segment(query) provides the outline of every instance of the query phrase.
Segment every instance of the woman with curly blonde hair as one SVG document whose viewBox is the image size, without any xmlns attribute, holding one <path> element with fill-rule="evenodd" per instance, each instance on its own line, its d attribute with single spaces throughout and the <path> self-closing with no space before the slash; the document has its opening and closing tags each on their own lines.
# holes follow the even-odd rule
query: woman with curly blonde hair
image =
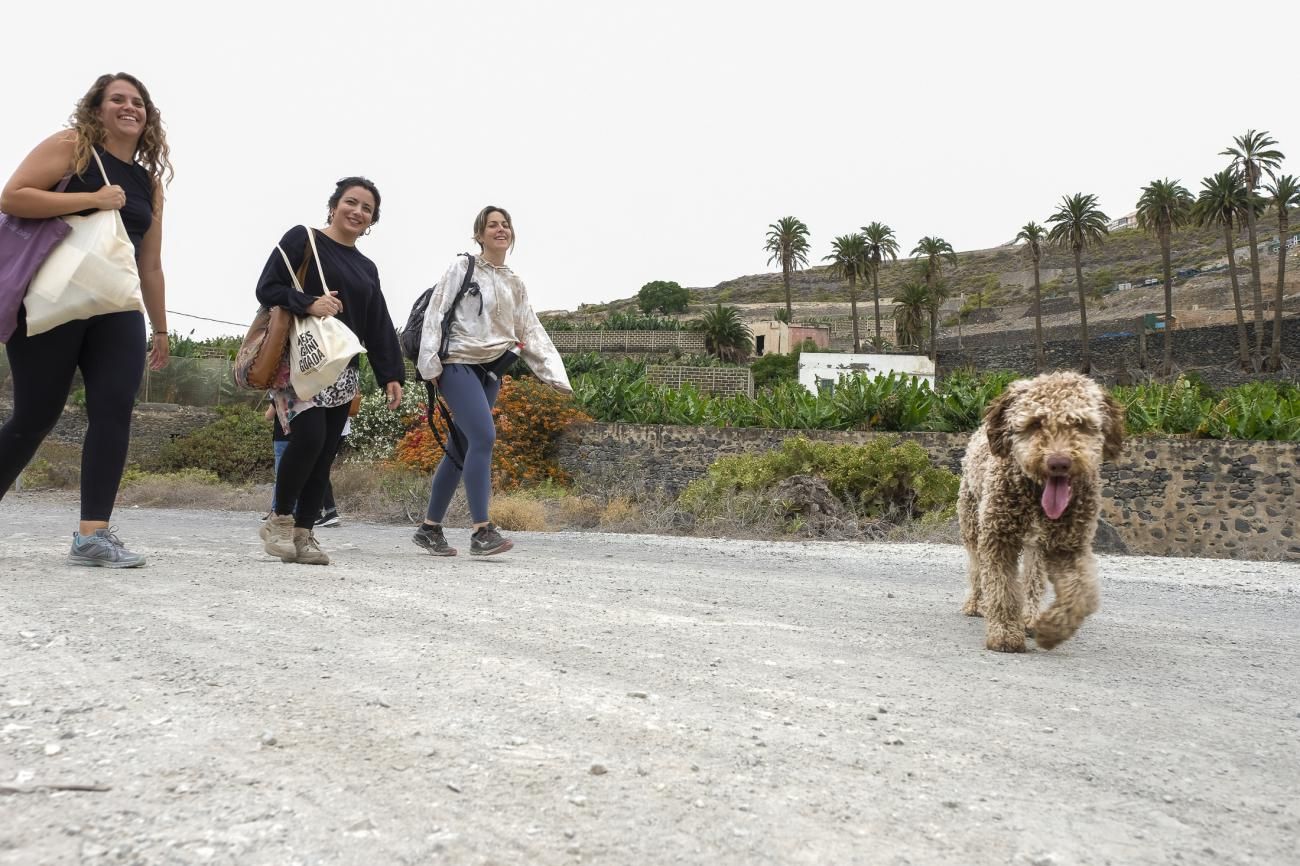
<svg viewBox="0 0 1300 866">
<path fill-rule="evenodd" d="M 39 334 L 29 336 L 22 311 L 6 348 L 13 379 L 14 416 L 0 429 L 0 498 L 9 489 L 61 415 L 77 368 L 81 371 L 85 387 L 88 424 L 82 455 L 80 524 L 74 534 L 69 562 L 77 565 L 119 567 L 142 566 L 145 557 L 126 548 L 109 525 L 127 454 L 132 409 L 144 370 L 144 317 L 139 311 L 119 312 L 71 321 Z M 101 75 L 79 101 L 67 129 L 54 133 L 32 149 L 0 192 L 0 210 L 17 217 L 46 218 L 118 209 L 134 248 L 144 303 L 153 327 L 148 358 L 151 370 L 163 369 L 169 357 L 164 280 L 161 261 L 163 188 L 173 175 L 162 118 L 143 83 L 127 73 Z"/>
</svg>

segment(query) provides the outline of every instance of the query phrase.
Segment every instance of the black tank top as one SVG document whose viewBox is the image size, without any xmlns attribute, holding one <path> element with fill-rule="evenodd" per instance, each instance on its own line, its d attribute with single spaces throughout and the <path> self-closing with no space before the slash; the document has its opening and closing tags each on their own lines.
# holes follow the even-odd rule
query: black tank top
<svg viewBox="0 0 1300 866">
<path fill-rule="evenodd" d="M 142 239 L 152 224 L 153 206 L 153 181 L 147 170 L 138 164 L 124 162 L 99 146 L 94 149 L 99 153 L 111 183 L 121 186 L 126 194 L 126 203 L 120 212 L 126 229 L 138 256 Z M 105 185 L 98 166 L 92 156 L 82 175 L 72 175 L 65 192 L 95 192 Z M 95 213 L 95 209 L 88 209 L 77 214 L 83 216 Z"/>
</svg>

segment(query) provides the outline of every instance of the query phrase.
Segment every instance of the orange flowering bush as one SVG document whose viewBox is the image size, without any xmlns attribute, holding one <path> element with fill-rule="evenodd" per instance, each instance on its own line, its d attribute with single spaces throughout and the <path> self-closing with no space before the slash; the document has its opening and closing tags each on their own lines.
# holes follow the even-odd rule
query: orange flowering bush
<svg viewBox="0 0 1300 866">
<path fill-rule="evenodd" d="M 517 379 L 507 376 L 504 380 L 493 414 L 497 430 L 492 466 L 493 484 L 497 489 L 510 490 L 549 481 L 559 484 L 568 484 L 568 476 L 555 461 L 555 444 L 562 430 L 571 423 L 592 420 L 575 406 L 571 396 L 561 394 L 531 378 Z M 429 430 L 427 411 L 414 419 L 395 449 L 394 459 L 401 464 L 425 471 L 432 471 L 444 455 L 438 441 L 447 442 L 448 433 L 445 420 L 436 409 L 432 415 L 438 438 Z"/>
</svg>

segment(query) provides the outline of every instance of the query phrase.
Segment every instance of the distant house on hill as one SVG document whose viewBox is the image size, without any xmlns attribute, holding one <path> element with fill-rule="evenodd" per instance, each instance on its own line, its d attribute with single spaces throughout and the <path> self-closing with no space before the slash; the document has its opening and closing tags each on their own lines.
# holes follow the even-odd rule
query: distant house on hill
<svg viewBox="0 0 1300 866">
<path fill-rule="evenodd" d="M 805 339 L 811 339 L 819 349 L 825 349 L 830 345 L 831 327 L 824 324 L 796 323 L 792 325 L 773 319 L 746 321 L 753 339 L 755 357 L 767 354 L 791 354 L 795 348 L 801 347 Z"/>
<path fill-rule="evenodd" d="M 1108 231 L 1115 231 L 1121 229 L 1132 228 L 1137 226 L 1137 216 L 1136 211 L 1110 221 L 1107 226 Z"/>
</svg>

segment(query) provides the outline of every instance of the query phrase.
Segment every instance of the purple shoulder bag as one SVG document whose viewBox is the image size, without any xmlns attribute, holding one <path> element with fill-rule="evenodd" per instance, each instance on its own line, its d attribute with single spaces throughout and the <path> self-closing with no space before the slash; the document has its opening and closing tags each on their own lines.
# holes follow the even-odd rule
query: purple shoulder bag
<svg viewBox="0 0 1300 866">
<path fill-rule="evenodd" d="M 23 302 L 29 284 L 50 253 L 71 231 L 71 225 L 59 217 L 41 219 L 21 218 L 0 212 L 0 343 L 8 342 L 16 329 L 18 311 Z M 54 191 L 63 193 L 70 180 L 71 174 L 60 182 Z"/>
</svg>

